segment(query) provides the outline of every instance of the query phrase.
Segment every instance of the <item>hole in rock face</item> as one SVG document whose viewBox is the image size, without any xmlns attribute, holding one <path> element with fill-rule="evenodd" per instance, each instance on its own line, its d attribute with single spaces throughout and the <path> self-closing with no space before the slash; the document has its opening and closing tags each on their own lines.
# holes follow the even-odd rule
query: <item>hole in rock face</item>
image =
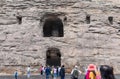
<svg viewBox="0 0 120 79">
<path fill-rule="evenodd" d="M 86 23 L 89 24 L 90 24 L 90 15 L 87 15 L 86 18 Z"/>
<path fill-rule="evenodd" d="M 109 23 L 112 24 L 113 24 L 113 18 L 114 17 L 110 16 L 108 18 Z"/>
<path fill-rule="evenodd" d="M 61 66 L 61 54 L 59 49 L 55 48 L 48 48 L 48 50 L 46 52 L 46 65 L 53 66 Z"/>
<path fill-rule="evenodd" d="M 63 31 L 64 33 L 63 28 L 63 24 L 61 19 L 55 16 L 51 16 L 47 18 L 46 17 L 43 27 L 43 36 L 46 37 L 63 37 L 64 35 Z"/>
<path fill-rule="evenodd" d="M 22 16 L 18 13 L 16 17 L 17 19 L 18 24 L 22 24 Z"/>
</svg>

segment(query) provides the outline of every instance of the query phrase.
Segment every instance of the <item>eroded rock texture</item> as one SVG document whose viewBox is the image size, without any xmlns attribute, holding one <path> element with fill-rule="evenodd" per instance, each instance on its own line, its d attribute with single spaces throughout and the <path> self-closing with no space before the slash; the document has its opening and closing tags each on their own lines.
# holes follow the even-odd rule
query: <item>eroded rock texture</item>
<svg viewBox="0 0 120 79">
<path fill-rule="evenodd" d="M 106 64 L 112 65 L 114 68 L 116 73 L 120 73 L 120 5 L 119 0 L 115 0 L 112 2 L 113 0 L 105 0 L 107 1 L 99 0 L 47 0 L 0 0 L 0 65 L 3 66 L 16 65 L 14 66 L 31 65 L 39 65 L 41 64 L 46 65 L 46 51 L 50 48 L 56 48 L 60 50 L 61 56 L 61 64 L 65 64 L 66 67 L 69 68 L 76 64 L 83 69 L 83 67 L 89 64 L 89 63 L 93 63 L 97 65 Z M 54 37 L 56 33 L 60 33 L 54 31 L 52 37 L 44 37 L 43 32 L 43 27 L 47 18 L 51 18 L 56 17 L 60 18 L 63 24 L 63 31 L 64 33 L 63 37 Z M 22 16 L 22 23 L 18 22 L 17 16 Z M 108 17 L 113 17 L 112 24 L 108 19 Z M 88 14 L 90 17 L 89 19 L 85 19 Z M 48 27 L 51 22 L 49 23 L 48 21 Z M 59 21 L 58 24 L 60 24 Z"/>
</svg>

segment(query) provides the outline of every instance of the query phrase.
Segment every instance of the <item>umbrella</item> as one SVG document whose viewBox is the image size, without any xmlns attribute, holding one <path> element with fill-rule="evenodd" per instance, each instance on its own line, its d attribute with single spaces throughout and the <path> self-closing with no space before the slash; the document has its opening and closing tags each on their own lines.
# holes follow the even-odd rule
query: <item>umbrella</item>
<svg viewBox="0 0 120 79">
<path fill-rule="evenodd" d="M 96 65 L 92 64 L 89 64 L 88 69 L 89 70 L 96 70 Z"/>
</svg>

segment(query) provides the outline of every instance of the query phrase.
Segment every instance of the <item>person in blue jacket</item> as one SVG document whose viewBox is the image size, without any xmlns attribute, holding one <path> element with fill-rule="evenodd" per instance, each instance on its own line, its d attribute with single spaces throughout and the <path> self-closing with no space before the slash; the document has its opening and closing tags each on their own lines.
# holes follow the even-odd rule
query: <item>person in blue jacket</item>
<svg viewBox="0 0 120 79">
<path fill-rule="evenodd" d="M 49 66 L 48 65 L 45 69 L 46 79 L 49 79 L 50 78 L 51 70 Z"/>
<path fill-rule="evenodd" d="M 14 75 L 15 79 L 18 79 L 18 73 L 17 69 L 14 73 Z"/>
</svg>

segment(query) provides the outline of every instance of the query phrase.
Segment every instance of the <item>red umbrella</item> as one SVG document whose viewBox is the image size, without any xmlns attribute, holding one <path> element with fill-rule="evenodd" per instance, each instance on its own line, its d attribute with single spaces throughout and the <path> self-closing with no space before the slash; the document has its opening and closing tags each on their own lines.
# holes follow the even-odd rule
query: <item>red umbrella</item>
<svg viewBox="0 0 120 79">
<path fill-rule="evenodd" d="M 92 64 L 89 64 L 88 69 L 89 70 L 96 70 L 96 65 Z"/>
</svg>

